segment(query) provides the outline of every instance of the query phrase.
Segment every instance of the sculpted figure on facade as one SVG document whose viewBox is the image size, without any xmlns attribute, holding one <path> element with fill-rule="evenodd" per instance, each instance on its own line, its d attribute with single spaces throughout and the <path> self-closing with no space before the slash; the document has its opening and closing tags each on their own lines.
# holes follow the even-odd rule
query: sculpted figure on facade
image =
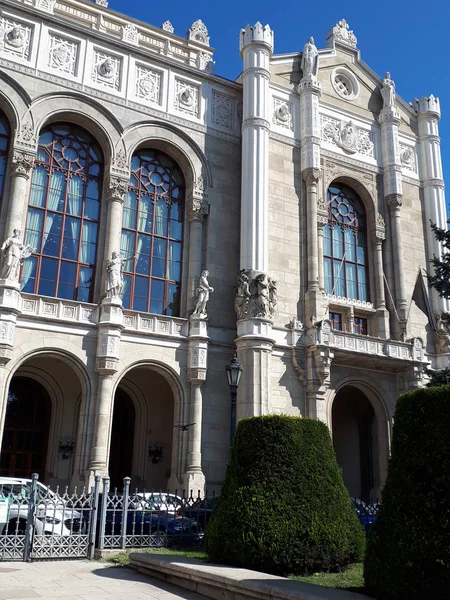
<svg viewBox="0 0 450 600">
<path fill-rule="evenodd" d="M 237 293 L 235 299 L 235 309 L 237 316 L 238 320 L 245 318 L 248 314 L 249 302 L 250 298 L 249 281 L 249 277 L 244 270 L 239 273 Z"/>
<path fill-rule="evenodd" d="M 123 259 L 117 251 L 113 251 L 110 260 L 107 261 L 106 270 L 106 298 L 120 298 L 121 293 L 124 281 L 123 272 L 124 264 L 133 257 Z"/>
<path fill-rule="evenodd" d="M 435 313 L 436 325 L 436 348 L 437 352 L 441 354 L 450 352 L 450 326 L 441 313 Z"/>
<path fill-rule="evenodd" d="M 301 68 L 303 73 L 303 77 L 312 76 L 317 76 L 318 71 L 319 57 L 317 49 L 314 43 L 314 38 L 310 37 L 308 41 L 305 45 L 303 51 L 301 63 Z"/>
<path fill-rule="evenodd" d="M 392 109 L 394 108 L 395 96 L 395 83 L 391 78 L 389 72 L 386 72 L 383 82 L 383 85 L 381 89 L 381 93 L 383 101 L 383 108 L 387 108 Z"/>
<path fill-rule="evenodd" d="M 242 270 L 239 275 L 237 291 L 235 299 L 235 309 L 238 320 L 250 317 L 270 317 L 274 312 L 277 302 L 277 282 L 264 273 L 255 273 L 250 270 Z"/>
<path fill-rule="evenodd" d="M 25 259 L 29 257 L 36 250 L 28 245 L 24 245 L 20 239 L 21 231 L 17 229 L 15 229 L 12 236 L 7 238 L 3 243 L 1 248 L 0 263 L 0 278 L 9 280 L 15 282 L 19 282 L 19 277 L 20 267 Z"/>
<path fill-rule="evenodd" d="M 199 285 L 196 290 L 196 304 L 192 315 L 197 315 L 202 318 L 207 318 L 206 307 L 211 292 L 214 292 L 214 288 L 210 286 L 208 280 L 209 273 L 207 270 L 203 270 L 200 277 Z"/>
<path fill-rule="evenodd" d="M 24 30 L 16 26 L 9 31 L 6 35 L 6 43 L 15 48 L 20 48 L 24 45 L 25 41 L 25 34 Z"/>
</svg>

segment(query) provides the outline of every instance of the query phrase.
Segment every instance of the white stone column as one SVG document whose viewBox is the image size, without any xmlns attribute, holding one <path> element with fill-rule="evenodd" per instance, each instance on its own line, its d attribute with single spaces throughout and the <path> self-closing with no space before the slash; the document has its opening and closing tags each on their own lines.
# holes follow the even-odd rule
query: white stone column
<svg viewBox="0 0 450 600">
<path fill-rule="evenodd" d="M 270 79 L 269 63 L 273 52 L 273 33 L 268 25 L 264 27 L 258 22 L 253 26 L 248 25 L 241 31 L 240 42 L 240 52 L 244 62 L 243 75 L 242 169 L 241 198 L 241 232 L 240 263 L 241 269 L 250 269 L 267 273 L 268 269 L 268 218 L 269 162 L 270 97 L 269 85 Z"/>
<path fill-rule="evenodd" d="M 425 215 L 427 248 L 429 261 L 434 255 L 440 257 L 445 251 L 441 243 L 437 241 L 429 225 L 430 221 L 442 229 L 447 230 L 447 219 L 446 206 L 438 125 L 441 116 L 439 99 L 432 95 L 427 98 L 423 95 L 419 100 L 414 99 L 412 104 L 418 115 L 419 143 L 419 167 L 420 177 L 423 182 L 424 207 Z M 434 312 L 450 312 L 450 305 L 449 301 L 440 297 L 436 290 L 430 289 L 431 302 Z M 431 265 L 427 264 L 425 268 L 429 271 Z"/>
<path fill-rule="evenodd" d="M 105 193 L 107 205 L 107 212 L 105 242 L 103 257 L 103 267 L 111 257 L 113 251 L 119 252 L 121 247 L 121 238 L 124 197 L 128 190 L 129 180 L 110 175 L 107 179 L 105 187 Z M 102 291 L 104 290 L 105 276 L 106 272 L 104 268 L 102 270 Z"/>
<path fill-rule="evenodd" d="M 199 492 L 203 496 L 205 489 L 205 478 L 202 468 L 202 427 L 203 407 L 202 386 L 206 379 L 207 371 L 208 335 L 207 320 L 198 315 L 191 315 L 189 326 L 188 355 L 188 370 L 187 377 L 190 384 L 189 406 L 188 415 L 189 420 L 187 458 L 185 472 L 183 476 L 183 486 L 187 494 L 192 493 L 195 497 Z"/>
<path fill-rule="evenodd" d="M 9 198 L 7 208 L 6 223 L 4 235 L 5 239 L 13 234 L 14 229 L 21 230 L 27 213 L 28 197 L 28 183 L 30 178 L 31 170 L 34 165 L 36 157 L 35 153 L 18 149 L 13 149 L 13 155 L 11 173 L 11 180 Z"/>
<path fill-rule="evenodd" d="M 323 292 L 324 290 L 324 278 L 323 255 L 323 229 L 325 224 L 319 220 L 317 225 L 318 229 L 318 276 L 319 290 Z"/>
<path fill-rule="evenodd" d="M 385 225 L 384 220 L 381 215 L 378 215 L 375 229 L 372 238 L 373 260 L 373 266 L 375 285 L 375 307 L 377 311 L 377 328 L 376 335 L 381 338 L 387 339 L 390 337 L 389 318 L 389 314 L 386 307 L 385 292 L 383 261 L 382 245 L 385 238 Z"/>
<path fill-rule="evenodd" d="M 195 308 L 195 292 L 202 271 L 203 249 L 203 227 L 205 218 L 209 213 L 209 205 L 207 201 L 207 197 L 204 191 L 204 183 L 202 179 L 195 184 L 192 194 L 188 200 L 187 204 L 189 223 L 189 250 L 187 302 L 186 307 L 189 313 Z"/>
<path fill-rule="evenodd" d="M 399 153 L 398 132 L 400 121 L 400 116 L 393 105 L 382 109 L 378 118 L 381 129 L 381 143 L 383 166 L 383 176 L 385 200 L 390 210 L 391 232 L 391 239 L 395 288 L 395 297 L 396 309 L 399 320 L 396 324 L 398 337 L 406 337 L 407 302 L 405 293 L 401 222 L 402 190 L 402 180 L 401 161 Z"/>
<path fill-rule="evenodd" d="M 321 89 L 315 74 L 307 74 L 301 80 L 297 90 L 300 97 L 300 108 L 301 166 L 303 179 L 305 183 L 307 226 L 307 277 L 308 281 L 305 302 L 306 322 L 310 326 L 312 317 L 317 317 L 318 313 L 319 273 L 318 225 L 318 186 L 320 174 L 320 125 L 319 104 Z"/>
<path fill-rule="evenodd" d="M 110 425 L 113 408 L 113 380 L 112 373 L 103 372 L 98 375 L 98 381 L 95 416 L 92 445 L 91 456 L 89 467 L 90 475 L 108 476 L 108 459 L 110 436 Z"/>
</svg>

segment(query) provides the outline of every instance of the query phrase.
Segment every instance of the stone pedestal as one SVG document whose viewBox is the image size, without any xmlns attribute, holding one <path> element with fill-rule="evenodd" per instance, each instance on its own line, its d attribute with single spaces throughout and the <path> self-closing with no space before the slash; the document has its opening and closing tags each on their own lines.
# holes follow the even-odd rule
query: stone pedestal
<svg viewBox="0 0 450 600">
<path fill-rule="evenodd" d="M 10 280 L 0 279 L 0 363 L 4 365 L 11 359 L 13 350 L 15 329 L 17 318 L 21 311 L 21 304 L 20 283 Z"/>
<path fill-rule="evenodd" d="M 273 323 L 271 319 L 262 317 L 253 317 L 237 321 L 238 337 L 236 343 L 238 360 L 243 368 L 242 378 L 238 389 L 236 413 L 237 420 L 249 416 L 259 416 L 269 413 L 270 399 L 270 386 L 271 358 L 274 342 L 272 335 L 272 329 Z"/>
</svg>

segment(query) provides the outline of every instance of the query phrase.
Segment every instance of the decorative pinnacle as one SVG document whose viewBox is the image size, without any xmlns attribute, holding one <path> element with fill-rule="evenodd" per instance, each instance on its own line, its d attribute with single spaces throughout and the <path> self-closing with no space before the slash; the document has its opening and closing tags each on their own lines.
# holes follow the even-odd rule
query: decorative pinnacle
<svg viewBox="0 0 450 600">
<path fill-rule="evenodd" d="M 252 43 L 261 44 L 266 45 L 271 55 L 273 53 L 274 45 L 274 36 L 273 32 L 268 24 L 263 27 L 259 21 L 253 26 L 247 25 L 245 29 L 241 29 L 240 38 L 240 48 L 241 56 L 244 47 Z"/>
</svg>

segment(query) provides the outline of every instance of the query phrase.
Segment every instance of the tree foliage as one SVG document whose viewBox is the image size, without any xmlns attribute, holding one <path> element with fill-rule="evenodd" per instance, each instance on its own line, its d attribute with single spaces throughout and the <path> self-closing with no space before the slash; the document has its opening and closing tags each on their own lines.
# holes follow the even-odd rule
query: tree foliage
<svg viewBox="0 0 450 600">
<path fill-rule="evenodd" d="M 277 415 L 242 419 L 237 428 L 226 478 L 217 506 L 209 522 L 206 533 L 206 552 L 212 561 L 281 575 L 310 573 L 321 570 L 335 570 L 361 558 L 365 542 L 363 530 L 357 518 L 335 457 L 328 428 L 320 421 Z"/>
</svg>

